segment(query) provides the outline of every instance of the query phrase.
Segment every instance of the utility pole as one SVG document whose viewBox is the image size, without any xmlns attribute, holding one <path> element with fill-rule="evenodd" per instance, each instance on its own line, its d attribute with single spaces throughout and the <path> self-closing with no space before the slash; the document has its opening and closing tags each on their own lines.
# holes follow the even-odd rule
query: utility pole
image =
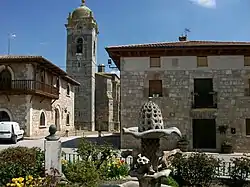
<svg viewBox="0 0 250 187">
<path fill-rule="evenodd" d="M 8 55 L 10 55 L 11 49 L 11 39 L 12 39 L 16 37 L 16 35 L 14 34 L 9 33 L 8 36 Z"/>
</svg>

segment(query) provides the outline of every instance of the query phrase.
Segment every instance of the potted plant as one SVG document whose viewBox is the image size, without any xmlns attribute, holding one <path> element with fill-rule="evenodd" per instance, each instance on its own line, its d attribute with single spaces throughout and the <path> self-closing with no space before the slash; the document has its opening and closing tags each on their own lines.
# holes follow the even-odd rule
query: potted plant
<svg viewBox="0 0 250 187">
<path fill-rule="evenodd" d="M 233 148 L 232 143 L 228 140 L 224 140 L 222 144 L 221 145 L 221 152 L 223 153 L 230 154 L 228 153 L 233 153 Z"/>
<path fill-rule="evenodd" d="M 222 134 L 226 134 L 226 132 L 228 128 L 228 126 L 226 125 L 220 125 L 218 128 L 218 129 L 221 135 Z"/>
<path fill-rule="evenodd" d="M 177 142 L 177 146 L 181 151 L 186 152 L 188 151 L 189 141 L 186 135 L 182 136 L 182 138 Z"/>
</svg>

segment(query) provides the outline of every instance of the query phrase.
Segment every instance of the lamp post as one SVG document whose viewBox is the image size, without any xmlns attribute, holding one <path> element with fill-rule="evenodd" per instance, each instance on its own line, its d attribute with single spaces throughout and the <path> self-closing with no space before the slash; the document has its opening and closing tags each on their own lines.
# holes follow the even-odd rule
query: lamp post
<svg viewBox="0 0 250 187">
<path fill-rule="evenodd" d="M 11 47 L 11 39 L 15 38 L 17 36 L 14 34 L 10 34 L 12 33 L 8 34 L 8 55 L 10 55 Z"/>
</svg>

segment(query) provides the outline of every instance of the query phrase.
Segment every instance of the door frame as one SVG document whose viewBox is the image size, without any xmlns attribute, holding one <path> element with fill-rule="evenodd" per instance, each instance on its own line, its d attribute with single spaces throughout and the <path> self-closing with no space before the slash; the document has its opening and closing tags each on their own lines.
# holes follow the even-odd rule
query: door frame
<svg viewBox="0 0 250 187">
<path fill-rule="evenodd" d="M 192 139 L 191 137 L 192 140 L 191 145 L 193 150 L 197 151 L 212 152 L 216 152 L 218 151 L 217 140 L 218 142 L 217 131 L 217 126 L 216 119 L 197 119 L 193 118 L 195 119 L 191 119 L 192 137 L 191 135 Z M 215 147 L 213 148 L 194 148 L 194 122 L 193 124 L 194 120 L 214 120 L 215 124 Z"/>
</svg>

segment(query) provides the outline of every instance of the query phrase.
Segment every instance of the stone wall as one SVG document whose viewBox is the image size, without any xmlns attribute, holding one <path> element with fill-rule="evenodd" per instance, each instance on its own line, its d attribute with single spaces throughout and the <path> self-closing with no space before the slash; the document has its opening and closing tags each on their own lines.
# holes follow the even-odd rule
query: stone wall
<svg viewBox="0 0 250 187">
<path fill-rule="evenodd" d="M 250 118 L 250 97 L 245 95 L 245 90 L 248 86 L 248 80 L 250 77 L 250 69 L 232 69 L 234 70 L 226 69 L 209 69 L 193 70 L 177 70 L 155 71 L 121 71 L 121 111 L 122 109 L 121 119 L 122 127 L 130 127 L 138 125 L 138 117 L 140 108 L 147 99 L 148 80 L 154 77 L 163 80 L 163 97 L 155 98 L 155 102 L 161 107 L 164 120 L 165 127 L 175 126 L 179 128 L 183 134 L 186 134 L 191 141 L 190 149 L 192 149 L 192 119 L 190 115 L 192 97 L 191 93 L 193 90 L 193 78 L 213 78 L 214 91 L 218 92 L 218 105 L 216 121 L 216 126 L 227 124 L 231 128 L 236 128 L 236 134 L 231 134 L 230 129 L 226 136 L 233 141 L 234 145 L 235 151 L 245 151 L 249 152 L 250 148 L 250 138 L 246 134 L 245 118 Z M 139 140 L 136 145 L 134 138 L 122 135 L 122 148 L 135 148 L 139 147 Z M 177 140 L 169 141 L 163 141 L 163 147 L 173 147 Z M 217 129 L 217 150 L 220 150 L 221 136 Z"/>
<path fill-rule="evenodd" d="M 52 104 L 50 99 L 45 99 L 38 97 L 34 97 L 32 100 L 32 136 L 45 135 L 49 134 L 48 133 L 48 128 L 51 124 L 55 124 L 55 110 L 58 110 L 59 116 L 59 120 L 58 129 L 60 134 L 65 134 L 66 130 L 71 131 L 75 130 L 74 129 L 74 86 L 73 88 L 71 84 L 70 86 L 70 95 L 67 95 L 67 87 L 68 83 L 66 81 L 62 80 L 60 82 L 59 99 L 57 100 Z M 40 126 L 40 116 L 43 111 L 45 115 L 45 120 L 46 126 Z M 69 124 L 67 124 L 67 115 L 69 115 Z"/>
<path fill-rule="evenodd" d="M 112 78 L 112 89 L 113 105 L 113 116 L 114 126 L 114 130 L 119 131 L 120 131 L 120 79 L 115 75 L 113 75 Z"/>
<path fill-rule="evenodd" d="M 75 125 L 80 129 L 95 131 L 95 82 L 96 64 L 97 66 L 96 57 L 96 50 L 94 50 L 94 45 L 97 49 L 97 34 L 94 28 L 88 28 L 84 25 L 91 20 L 87 19 L 83 19 L 78 22 L 76 27 L 71 27 L 67 28 L 67 58 L 66 62 L 67 66 L 66 70 L 69 75 L 76 80 L 81 84 L 74 94 L 76 94 L 75 105 Z M 78 38 L 82 38 L 84 40 L 83 49 L 83 54 L 76 54 L 76 42 Z"/>
<path fill-rule="evenodd" d="M 95 104 L 95 112 L 96 130 L 100 130 L 109 131 L 113 130 L 113 105 L 112 88 L 111 77 L 100 73 L 96 73 L 96 79 Z"/>
<path fill-rule="evenodd" d="M 27 95 L 20 95 L 6 96 L 2 95 L 0 98 L 0 111 L 2 111 L 7 112 L 9 116 L 11 121 L 15 121 L 19 123 L 21 128 L 27 130 L 29 129 L 29 122 L 30 124 L 29 115 L 29 110 L 30 104 L 29 99 L 31 98 Z"/>
<path fill-rule="evenodd" d="M 25 130 L 26 136 L 36 136 L 47 135 L 48 131 L 47 127 L 51 124 L 55 124 L 54 113 L 55 109 L 58 108 L 60 120 L 59 119 L 61 133 L 65 133 L 66 130 L 73 131 L 74 129 L 74 87 L 70 84 L 70 95 L 67 95 L 67 87 L 68 83 L 62 79 L 58 82 L 60 82 L 60 92 L 59 99 L 52 104 L 51 104 L 53 100 L 43 98 L 43 97 L 27 95 L 23 94 L 19 95 L 9 95 L 7 96 L 3 95 L 0 99 L 0 111 L 6 111 L 9 115 L 12 121 L 15 121 L 19 123 L 21 127 Z M 12 80 L 34 80 L 35 76 L 34 66 L 30 64 L 20 63 L 10 63 L 7 67 L 10 71 L 12 75 Z M 55 84 L 56 80 L 51 73 L 46 71 L 45 74 L 45 82 L 48 84 Z M 45 121 L 46 125 L 44 127 L 40 127 L 40 116 L 43 111 L 45 115 Z M 69 114 L 69 124 L 66 124 L 67 114 Z M 0 66 L 0 71 L 3 71 L 4 66 Z M 38 81 L 41 77 L 36 77 Z"/>
</svg>

